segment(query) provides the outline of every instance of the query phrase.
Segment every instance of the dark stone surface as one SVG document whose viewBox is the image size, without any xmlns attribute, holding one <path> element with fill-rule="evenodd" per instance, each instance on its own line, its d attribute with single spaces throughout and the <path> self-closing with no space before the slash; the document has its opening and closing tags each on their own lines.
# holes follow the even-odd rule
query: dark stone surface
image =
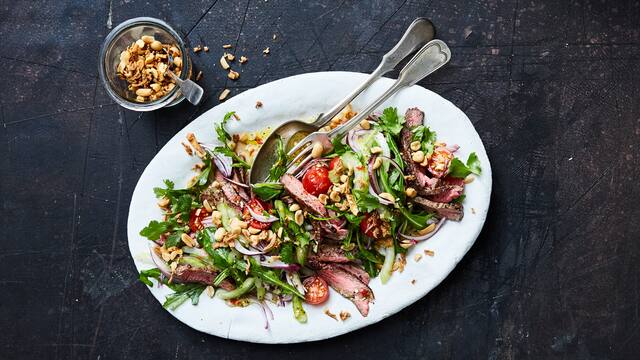
<svg viewBox="0 0 640 360">
<path fill-rule="evenodd" d="M 636 357 L 640 350 L 639 192 L 640 88 L 640 1 L 583 0 L 559 1 L 292 1 L 5 1 L 0 1 L 0 186 L 2 233 L 0 256 L 0 358 L 108 359 L 177 358 L 201 359 L 260 358 L 456 358 L 620 359 Z M 201 334 L 173 319 L 138 281 L 126 244 L 126 222 L 130 195 L 144 167 L 171 136 L 201 113 L 217 104 L 217 95 L 226 85 L 236 94 L 265 82 L 305 72 L 331 70 L 370 71 L 416 16 L 430 17 L 453 52 L 453 62 L 421 84 L 453 101 L 468 114 L 483 139 L 494 168 L 494 193 L 488 221 L 476 244 L 449 277 L 424 299 L 379 324 L 327 341 L 287 346 L 266 346 L 236 342 Z M 208 44 L 212 52 L 193 56 L 196 67 L 204 72 L 205 102 L 196 108 L 186 104 L 142 115 L 121 109 L 107 97 L 97 77 L 97 53 L 110 21 L 115 25 L 128 18 L 145 15 L 166 19 L 194 44 Z M 216 64 L 224 42 L 251 58 L 238 82 L 228 81 Z M 272 55 L 263 58 L 260 50 L 270 45 Z"/>
</svg>

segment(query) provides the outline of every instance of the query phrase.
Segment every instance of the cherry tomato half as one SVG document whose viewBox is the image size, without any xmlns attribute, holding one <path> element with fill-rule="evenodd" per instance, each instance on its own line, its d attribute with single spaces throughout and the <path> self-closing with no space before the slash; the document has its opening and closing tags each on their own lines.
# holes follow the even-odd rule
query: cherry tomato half
<svg viewBox="0 0 640 360">
<path fill-rule="evenodd" d="M 304 175 L 302 180 L 304 189 L 311 194 L 315 196 L 326 193 L 332 185 L 328 175 L 329 170 L 326 166 L 318 165 L 310 168 Z"/>
<path fill-rule="evenodd" d="M 339 163 L 341 161 L 340 157 L 337 156 L 332 159 L 329 164 L 329 170 L 333 170 L 337 163 Z"/>
<path fill-rule="evenodd" d="M 205 208 L 200 208 L 198 209 L 194 209 L 190 211 L 189 226 L 192 232 L 197 232 L 195 231 L 200 230 L 204 227 L 201 221 L 209 215 Z"/>
<path fill-rule="evenodd" d="M 305 301 L 309 304 L 315 305 L 324 303 L 328 299 L 329 295 L 328 285 L 325 280 L 316 276 L 312 276 L 307 278 L 303 281 L 303 285 L 306 291 L 305 296 Z"/>
<path fill-rule="evenodd" d="M 366 235 L 366 236 L 373 237 L 373 231 L 377 225 L 377 220 L 373 213 L 367 213 L 363 219 L 360 224 L 360 229 L 362 233 Z"/>
<path fill-rule="evenodd" d="M 251 207 L 254 212 L 258 214 L 263 214 L 264 211 L 268 211 L 272 208 L 271 204 L 264 202 L 258 198 L 254 198 L 249 201 L 246 205 L 243 211 L 243 216 L 245 220 L 249 220 L 249 226 L 258 229 L 267 229 L 271 227 L 271 223 L 267 223 L 261 222 L 252 218 L 247 207 Z"/>
</svg>

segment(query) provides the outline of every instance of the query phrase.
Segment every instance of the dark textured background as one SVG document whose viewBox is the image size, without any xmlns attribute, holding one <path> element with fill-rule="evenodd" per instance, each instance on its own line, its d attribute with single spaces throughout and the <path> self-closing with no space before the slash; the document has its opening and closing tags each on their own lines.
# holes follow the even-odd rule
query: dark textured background
<svg viewBox="0 0 640 360">
<path fill-rule="evenodd" d="M 0 185 L 2 231 L 0 253 L 0 358 L 128 359 L 328 358 L 338 356 L 353 358 L 483 358 L 498 359 L 631 358 L 640 352 L 639 294 L 640 222 L 638 175 L 640 128 L 640 2 L 587 0 L 365 1 L 69 1 L 0 1 Z M 289 346 L 264 346 L 226 340 L 198 333 L 172 318 L 138 281 L 126 244 L 126 224 L 130 195 L 144 167 L 171 136 L 201 113 L 217 104 L 217 94 L 227 85 L 235 94 L 269 81 L 305 72 L 331 70 L 372 71 L 383 53 L 395 43 L 408 24 L 418 15 L 431 18 L 454 54 L 451 64 L 420 84 L 442 95 L 465 111 L 478 130 L 493 163 L 494 193 L 487 223 L 476 244 L 447 279 L 428 296 L 394 316 L 368 328 L 327 341 Z M 212 52 L 193 56 L 196 67 L 204 72 L 205 101 L 198 108 L 186 104 L 141 115 L 113 105 L 97 79 L 97 51 L 110 26 L 136 16 L 154 16 L 168 21 L 194 45 L 207 43 Z M 229 82 L 216 64 L 225 42 L 250 58 L 238 82 Z M 271 56 L 264 58 L 260 51 L 270 45 Z"/>
</svg>

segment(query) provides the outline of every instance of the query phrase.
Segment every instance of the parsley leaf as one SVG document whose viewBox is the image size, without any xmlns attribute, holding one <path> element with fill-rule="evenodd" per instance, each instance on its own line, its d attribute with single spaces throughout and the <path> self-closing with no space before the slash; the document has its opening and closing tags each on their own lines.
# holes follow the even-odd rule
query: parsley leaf
<svg viewBox="0 0 640 360">
<path fill-rule="evenodd" d="M 431 130 L 428 126 L 420 125 L 412 130 L 413 135 L 412 137 L 412 141 L 417 141 L 421 143 L 423 152 L 425 153 L 425 157 L 429 157 L 433 154 L 434 144 L 437 138 L 436 132 Z"/>
<path fill-rule="evenodd" d="M 167 248 L 178 246 L 181 242 L 181 237 L 183 233 L 182 231 L 177 231 L 177 232 L 170 234 L 166 239 L 164 245 Z"/>
<path fill-rule="evenodd" d="M 141 230 L 139 234 L 151 240 L 157 240 L 164 233 L 170 230 L 172 226 L 172 224 L 168 222 L 159 222 L 153 219 L 146 227 Z"/>
<path fill-rule="evenodd" d="M 280 250 L 280 258 L 283 262 L 287 264 L 291 264 L 295 262 L 294 249 L 293 243 L 291 242 L 286 242 L 281 245 Z"/>
<path fill-rule="evenodd" d="M 399 134 L 403 127 L 405 120 L 403 116 L 398 115 L 397 108 L 393 107 L 388 107 L 383 110 L 383 114 L 378 118 L 378 124 L 382 130 L 394 136 Z"/>
<path fill-rule="evenodd" d="M 363 189 L 361 190 L 354 189 L 352 192 L 359 210 L 363 212 L 370 212 L 375 210 L 382 206 L 379 200 L 375 196 L 371 195 L 368 191 Z"/>
<path fill-rule="evenodd" d="M 479 175 L 481 173 L 481 169 L 479 160 L 475 152 L 473 152 L 468 157 L 466 166 L 462 161 L 455 157 L 451 162 L 449 166 L 449 171 L 448 175 L 455 178 L 464 178 L 470 174 L 474 173 Z"/>
<path fill-rule="evenodd" d="M 341 139 L 337 137 L 332 140 L 333 150 L 333 152 L 338 155 L 342 155 L 346 152 L 351 150 L 350 147 L 342 142 L 342 139 Z"/>
</svg>

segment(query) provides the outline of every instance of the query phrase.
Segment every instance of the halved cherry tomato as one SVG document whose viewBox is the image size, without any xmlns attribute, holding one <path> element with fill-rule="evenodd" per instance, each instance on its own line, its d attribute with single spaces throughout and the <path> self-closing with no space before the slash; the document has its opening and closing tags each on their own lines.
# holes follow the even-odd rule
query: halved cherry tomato
<svg viewBox="0 0 640 360">
<path fill-rule="evenodd" d="M 446 147 L 442 146 L 435 149 L 434 150 L 432 155 L 428 162 L 428 169 L 435 177 L 439 178 L 443 176 L 447 171 L 450 163 L 453 158 L 453 155 Z"/>
<path fill-rule="evenodd" d="M 303 285 L 306 291 L 305 296 L 305 301 L 309 304 L 315 305 L 324 303 L 328 299 L 329 295 L 328 285 L 325 280 L 316 276 L 312 276 L 307 278 L 303 281 Z"/>
<path fill-rule="evenodd" d="M 327 167 L 322 165 L 318 165 L 310 168 L 304 175 L 302 180 L 304 189 L 311 194 L 315 196 L 326 193 L 328 191 L 332 184 L 329 178 L 328 173 L 329 171 Z"/>
<path fill-rule="evenodd" d="M 208 216 L 209 216 L 209 214 L 205 208 L 200 208 L 198 209 L 194 209 L 190 211 L 189 226 L 191 230 L 191 231 L 196 232 L 197 230 L 201 230 L 204 226 L 202 224 L 202 220 Z"/>
<path fill-rule="evenodd" d="M 361 232 L 367 236 L 372 237 L 373 237 L 373 230 L 376 228 L 377 224 L 377 220 L 373 213 L 367 213 L 363 219 L 360 223 L 360 228 Z"/>
<path fill-rule="evenodd" d="M 249 226 L 258 229 L 268 229 L 271 227 L 271 223 L 266 223 L 253 219 L 247 207 L 251 207 L 254 212 L 258 214 L 263 214 L 264 211 L 268 211 L 272 208 L 271 204 L 264 202 L 258 198 L 254 198 L 249 201 L 246 205 L 243 211 L 243 217 L 246 221 L 250 219 Z"/>
<path fill-rule="evenodd" d="M 339 163 L 341 161 L 340 157 L 337 156 L 332 159 L 329 164 L 329 170 L 333 170 L 337 163 Z"/>
</svg>

